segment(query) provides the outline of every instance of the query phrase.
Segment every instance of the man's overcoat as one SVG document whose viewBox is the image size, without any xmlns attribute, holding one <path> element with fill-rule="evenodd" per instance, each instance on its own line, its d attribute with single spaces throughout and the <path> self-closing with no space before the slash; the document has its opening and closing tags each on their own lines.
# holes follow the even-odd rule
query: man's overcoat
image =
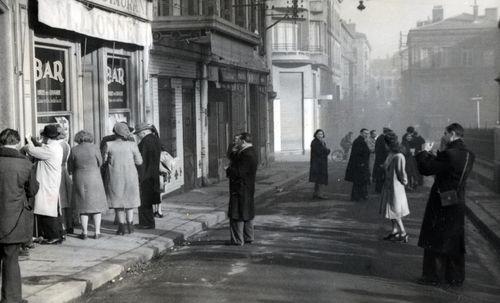
<svg viewBox="0 0 500 303">
<path fill-rule="evenodd" d="M 142 139 L 138 146 L 140 152 L 143 160 L 142 164 L 138 166 L 138 172 L 140 187 L 141 205 L 147 206 L 160 203 L 161 202 L 160 193 L 161 195 L 160 182 L 160 173 L 159 169 L 160 165 L 161 145 L 159 138 L 154 133 L 150 133 Z"/>
<path fill-rule="evenodd" d="M 381 134 L 377 138 L 375 142 L 375 147 L 374 151 L 375 155 L 375 159 L 373 169 L 372 176 L 374 180 L 383 180 L 385 171 L 383 166 L 388 155 L 388 151 L 385 142 L 385 135 Z"/>
<path fill-rule="evenodd" d="M 33 232 L 26 227 L 31 226 L 30 222 L 33 216 L 32 210 L 33 205 L 29 205 L 28 201 L 36 195 L 39 185 L 37 181 L 33 165 L 29 160 L 15 149 L 0 147 L 0 244 L 6 244 L 23 243 L 29 241 Z"/>
<path fill-rule="evenodd" d="M 331 150 L 326 147 L 325 143 L 316 138 L 311 141 L 310 169 L 309 182 L 327 185 L 328 183 L 328 156 Z"/>
<path fill-rule="evenodd" d="M 227 173 L 230 179 L 230 196 L 228 214 L 228 218 L 240 221 L 248 221 L 253 219 L 255 215 L 254 204 L 255 181 L 258 162 L 254 147 L 250 146 L 239 151 L 233 159 L 230 167 L 228 168 Z"/>
<path fill-rule="evenodd" d="M 354 141 L 352 146 L 351 153 L 347 167 L 346 171 L 345 180 L 350 182 L 357 183 L 369 183 L 370 174 L 369 171 L 369 161 L 370 151 L 368 146 L 363 136 L 358 136 Z"/>
<path fill-rule="evenodd" d="M 420 152 L 416 157 L 420 173 L 426 176 L 435 175 L 435 180 L 431 190 L 425 211 L 419 238 L 418 245 L 423 248 L 432 250 L 436 252 L 454 255 L 465 253 L 464 226 L 465 200 L 465 186 L 468 175 L 472 169 L 475 157 L 473 153 L 468 150 L 462 140 L 458 139 L 448 144 L 446 150 L 437 153 L 437 156 L 425 151 Z M 457 205 L 442 207 L 439 192 L 457 189 L 459 202 Z M 461 185 L 458 184 L 466 162 L 466 156 L 469 152 L 469 159 L 463 180 Z"/>
</svg>

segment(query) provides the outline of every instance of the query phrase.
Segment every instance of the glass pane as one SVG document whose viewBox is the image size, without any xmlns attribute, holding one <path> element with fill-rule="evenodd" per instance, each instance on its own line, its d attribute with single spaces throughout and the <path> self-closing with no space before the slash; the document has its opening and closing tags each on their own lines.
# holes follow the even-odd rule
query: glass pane
<svg viewBox="0 0 500 303">
<path fill-rule="evenodd" d="M 62 126 L 62 127 L 65 131 L 67 135 L 66 139 L 69 143 L 71 140 L 70 134 L 71 136 L 70 127 L 70 116 L 68 115 L 53 115 L 49 116 L 41 116 L 37 117 L 36 132 L 33 136 L 37 138 L 38 139 L 40 139 L 40 134 L 44 127 L 49 124 L 58 124 Z"/>
<path fill-rule="evenodd" d="M 114 125 L 118 122 L 124 122 L 130 125 L 130 113 L 126 112 L 121 112 L 119 113 L 109 113 L 107 126 L 106 135 L 110 135 L 113 133 L 113 129 Z"/>
<path fill-rule="evenodd" d="M 44 112 L 63 111 L 67 111 L 67 94 L 66 89 L 67 73 L 65 55 L 66 51 L 57 49 L 47 48 L 36 46 L 35 49 L 35 60 L 34 58 L 35 71 L 37 109 L 38 113 Z"/>
<path fill-rule="evenodd" d="M 127 59 L 123 58 L 112 57 L 108 57 L 107 63 L 106 74 L 107 81 L 108 87 L 108 101 L 110 109 L 123 109 L 128 107 L 127 97 L 128 99 L 127 90 Z"/>
</svg>

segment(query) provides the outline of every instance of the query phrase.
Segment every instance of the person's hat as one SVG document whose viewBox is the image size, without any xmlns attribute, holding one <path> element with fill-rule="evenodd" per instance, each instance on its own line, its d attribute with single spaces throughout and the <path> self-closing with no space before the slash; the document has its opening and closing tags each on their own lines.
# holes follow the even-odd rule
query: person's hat
<svg viewBox="0 0 500 303">
<path fill-rule="evenodd" d="M 114 124 L 113 131 L 115 134 L 124 138 L 128 138 L 130 136 L 130 132 L 129 128 L 127 124 L 122 122 L 118 122 Z"/>
<path fill-rule="evenodd" d="M 155 127 L 150 123 L 143 122 L 139 124 L 138 124 L 135 129 L 134 134 L 136 134 L 144 130 L 151 130 Z"/>
<path fill-rule="evenodd" d="M 60 134 L 57 125 L 51 124 L 47 125 L 46 125 L 41 133 L 42 136 L 51 139 L 56 139 Z"/>
</svg>

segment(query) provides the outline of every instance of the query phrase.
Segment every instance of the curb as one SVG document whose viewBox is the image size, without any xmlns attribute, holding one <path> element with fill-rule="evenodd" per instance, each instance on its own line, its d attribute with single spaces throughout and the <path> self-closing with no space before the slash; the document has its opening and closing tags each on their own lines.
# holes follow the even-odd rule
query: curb
<svg viewBox="0 0 500 303">
<path fill-rule="evenodd" d="M 162 253 L 175 246 L 176 243 L 180 243 L 189 237 L 226 220 L 226 212 L 218 210 L 226 207 L 226 205 L 214 208 L 212 212 L 199 215 L 188 220 L 183 225 L 191 223 L 195 223 L 195 227 L 182 231 L 182 234 L 173 239 L 162 237 L 170 231 L 168 231 L 132 250 L 128 251 L 82 271 L 78 273 L 67 277 L 65 281 L 58 282 L 32 295 L 25 298 L 31 303 L 45 303 L 47 302 L 56 303 L 73 301 L 89 294 L 105 284 L 119 276 L 129 268 L 136 264 L 145 263 Z M 255 198 L 260 198 L 273 192 L 276 187 L 285 187 L 306 176 L 308 173 L 300 173 L 259 191 L 255 193 Z"/>
<path fill-rule="evenodd" d="M 466 214 L 471 221 L 490 242 L 499 252 L 500 250 L 500 227 L 496 221 L 485 211 L 470 198 L 467 196 L 465 205 L 466 207 Z"/>
</svg>

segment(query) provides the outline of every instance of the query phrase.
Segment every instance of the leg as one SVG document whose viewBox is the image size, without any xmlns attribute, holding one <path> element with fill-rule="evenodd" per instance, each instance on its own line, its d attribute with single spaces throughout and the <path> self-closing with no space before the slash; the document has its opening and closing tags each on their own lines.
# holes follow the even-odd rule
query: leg
<svg viewBox="0 0 500 303">
<path fill-rule="evenodd" d="M 80 217 L 82 228 L 82 234 L 87 235 L 88 233 L 88 224 L 89 216 L 86 214 L 81 214 Z"/>
<path fill-rule="evenodd" d="M 93 219 L 95 226 L 95 234 L 97 235 L 101 233 L 100 231 L 101 225 L 101 217 L 102 217 L 101 213 L 97 213 L 93 214 Z"/>
<path fill-rule="evenodd" d="M 319 183 L 315 183 L 314 186 L 313 198 L 315 198 L 319 196 L 320 192 L 320 185 Z"/>
<path fill-rule="evenodd" d="M 238 245 L 242 245 L 244 244 L 243 235 L 243 227 L 244 223 L 245 222 L 232 219 L 230 219 L 230 228 L 231 244 Z"/>
<path fill-rule="evenodd" d="M 124 235 L 125 231 L 124 229 L 125 219 L 125 209 L 121 208 L 119 209 L 115 209 L 115 218 L 119 219 L 118 220 L 118 229 L 116 232 L 117 235 Z"/>
<path fill-rule="evenodd" d="M 243 228 L 244 242 L 247 243 L 252 243 L 254 240 L 254 227 L 253 220 L 248 220 L 250 221 L 244 221 L 244 230 Z"/>
<path fill-rule="evenodd" d="M 134 209 L 133 208 L 129 208 L 125 210 L 126 212 L 126 222 L 129 224 L 133 224 L 134 213 Z"/>
<path fill-rule="evenodd" d="M 438 254 L 428 249 L 424 249 L 423 264 L 422 279 L 430 282 L 434 282 L 438 283 L 439 281 L 439 276 L 437 270 L 437 268 Z"/>
<path fill-rule="evenodd" d="M 359 187 L 359 183 L 355 182 L 353 182 L 353 184 L 351 192 L 351 201 L 358 201 L 360 200 Z"/>
<path fill-rule="evenodd" d="M 39 216 L 41 223 L 42 230 L 42 234 L 45 239 L 51 240 L 60 239 L 61 237 L 61 227 L 59 218 L 55 217 L 43 216 Z"/>
<path fill-rule="evenodd" d="M 444 259 L 445 259 L 445 278 L 447 282 L 451 284 L 456 286 L 460 286 L 463 282 L 465 278 L 465 261 L 464 254 L 458 254 L 456 255 L 446 255 Z"/>
<path fill-rule="evenodd" d="M 398 229 L 399 227 L 399 231 L 401 235 L 406 235 L 406 232 L 401 218 L 399 218 L 394 220 L 393 221 L 393 225 L 395 221 L 395 224 L 396 222 Z"/>
<path fill-rule="evenodd" d="M 156 212 L 157 210 L 157 213 L 161 216 L 159 217 L 163 217 L 162 207 L 161 206 L 161 201 L 159 204 L 155 204 L 157 208 Z"/>
<path fill-rule="evenodd" d="M 1 265 L 2 273 L 2 278 L 1 301 L 4 302 L 21 302 L 22 298 L 22 288 L 20 268 L 19 266 L 18 257 L 20 249 L 20 244 L 0 244 L 0 254 L 2 266 Z"/>
<path fill-rule="evenodd" d="M 138 211 L 139 209 L 139 225 L 146 227 L 150 227 L 154 228 L 155 226 L 155 222 L 154 217 L 153 208 L 151 204 L 147 205 L 148 204 L 144 205 L 139 206 Z"/>
</svg>

